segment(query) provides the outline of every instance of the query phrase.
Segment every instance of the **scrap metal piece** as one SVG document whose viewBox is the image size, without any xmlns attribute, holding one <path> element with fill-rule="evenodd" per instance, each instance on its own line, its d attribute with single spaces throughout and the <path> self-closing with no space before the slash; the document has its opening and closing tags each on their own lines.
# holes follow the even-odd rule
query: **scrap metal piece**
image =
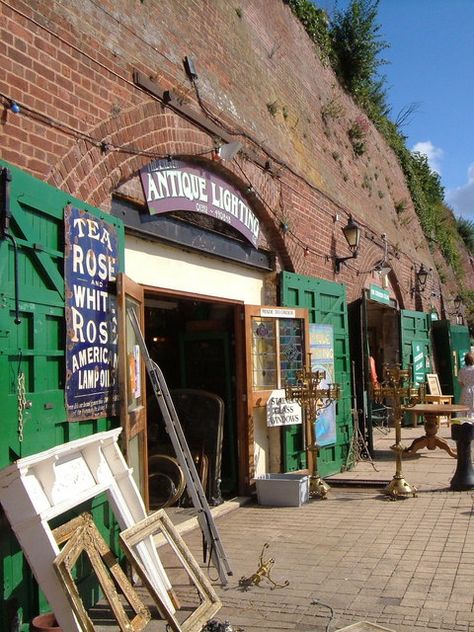
<svg viewBox="0 0 474 632">
<path fill-rule="evenodd" d="M 274 558 L 270 558 L 265 561 L 263 559 L 264 552 L 269 548 L 269 543 L 264 543 L 259 559 L 259 566 L 256 572 L 252 575 L 248 577 L 241 577 L 239 581 L 239 586 L 246 590 L 252 585 L 259 585 L 263 579 L 267 579 L 272 584 L 271 589 L 272 590 L 276 588 L 283 588 L 289 585 L 289 581 L 286 579 L 284 583 L 280 584 L 274 581 L 270 576 L 271 570 L 275 562 Z"/>
</svg>

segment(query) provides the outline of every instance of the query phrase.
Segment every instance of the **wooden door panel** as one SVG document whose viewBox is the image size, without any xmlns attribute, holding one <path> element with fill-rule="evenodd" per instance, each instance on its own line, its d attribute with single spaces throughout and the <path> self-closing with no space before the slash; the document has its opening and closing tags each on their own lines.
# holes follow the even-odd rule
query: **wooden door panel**
<svg viewBox="0 0 474 632">
<path fill-rule="evenodd" d="M 146 394 L 145 366 L 131 322 L 127 314 L 127 310 L 134 309 L 142 332 L 144 335 L 144 292 L 143 287 L 136 283 L 124 274 L 119 274 L 117 280 L 117 287 L 119 314 L 120 363 L 121 423 L 123 428 L 122 447 L 128 464 L 134 468 L 134 479 L 148 508 L 148 481 Z"/>
</svg>

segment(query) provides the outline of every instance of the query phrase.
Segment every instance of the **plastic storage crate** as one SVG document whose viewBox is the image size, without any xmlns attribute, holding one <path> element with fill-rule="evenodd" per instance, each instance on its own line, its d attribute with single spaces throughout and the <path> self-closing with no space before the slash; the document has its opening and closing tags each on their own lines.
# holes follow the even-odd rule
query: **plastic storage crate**
<svg viewBox="0 0 474 632">
<path fill-rule="evenodd" d="M 308 501 L 309 497 L 309 477 L 306 475 L 285 473 L 283 474 L 265 474 L 256 478 L 257 499 L 260 505 L 283 506 L 300 506 Z"/>
</svg>

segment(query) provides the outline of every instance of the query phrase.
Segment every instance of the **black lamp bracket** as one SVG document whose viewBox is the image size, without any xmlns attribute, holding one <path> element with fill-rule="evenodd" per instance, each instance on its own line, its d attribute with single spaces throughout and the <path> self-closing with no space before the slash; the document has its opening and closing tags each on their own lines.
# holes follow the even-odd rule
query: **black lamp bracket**
<svg viewBox="0 0 474 632">
<path fill-rule="evenodd" d="M 0 194 L 1 198 L 0 203 L 0 240 L 4 240 L 9 234 L 10 221 L 11 217 L 10 202 L 10 183 L 12 180 L 12 176 L 11 171 L 5 167 L 0 170 Z"/>
<path fill-rule="evenodd" d="M 341 268 L 341 264 L 342 264 L 348 260 L 354 259 L 357 258 L 358 253 L 356 250 L 352 255 L 344 257 L 336 257 L 335 260 L 335 273 L 339 273 Z"/>
</svg>

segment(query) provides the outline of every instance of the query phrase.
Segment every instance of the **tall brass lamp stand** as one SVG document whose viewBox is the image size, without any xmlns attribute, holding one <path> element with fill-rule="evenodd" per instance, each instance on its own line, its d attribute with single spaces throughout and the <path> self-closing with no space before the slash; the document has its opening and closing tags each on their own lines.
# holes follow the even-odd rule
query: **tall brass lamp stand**
<svg viewBox="0 0 474 632">
<path fill-rule="evenodd" d="M 384 403 L 384 400 L 388 400 L 393 409 L 395 428 L 395 444 L 390 447 L 396 454 L 396 471 L 392 480 L 384 490 L 393 500 L 401 497 L 416 496 L 416 487 L 412 486 L 404 479 L 402 471 L 402 454 L 405 449 L 401 442 L 402 406 L 411 407 L 424 401 L 426 389 L 424 384 L 412 384 L 410 381 L 411 369 L 401 369 L 399 363 L 391 366 L 384 365 L 384 376 L 382 382 L 371 386 L 372 399 L 377 403 Z"/>
<path fill-rule="evenodd" d="M 330 487 L 323 480 L 318 473 L 317 460 L 319 449 L 316 438 L 316 427 L 317 419 L 321 412 L 340 397 L 340 389 L 338 384 L 329 384 L 324 388 L 320 387 L 321 382 L 326 379 L 326 371 L 311 371 L 311 354 L 309 354 L 309 366 L 296 372 L 296 384 L 286 384 L 285 389 L 286 399 L 299 403 L 304 412 L 305 428 L 305 436 L 311 436 L 311 441 L 306 448 L 308 464 L 311 469 L 309 494 L 311 498 L 318 497 L 326 499 Z M 310 433 L 307 432 L 308 424 Z"/>
</svg>

